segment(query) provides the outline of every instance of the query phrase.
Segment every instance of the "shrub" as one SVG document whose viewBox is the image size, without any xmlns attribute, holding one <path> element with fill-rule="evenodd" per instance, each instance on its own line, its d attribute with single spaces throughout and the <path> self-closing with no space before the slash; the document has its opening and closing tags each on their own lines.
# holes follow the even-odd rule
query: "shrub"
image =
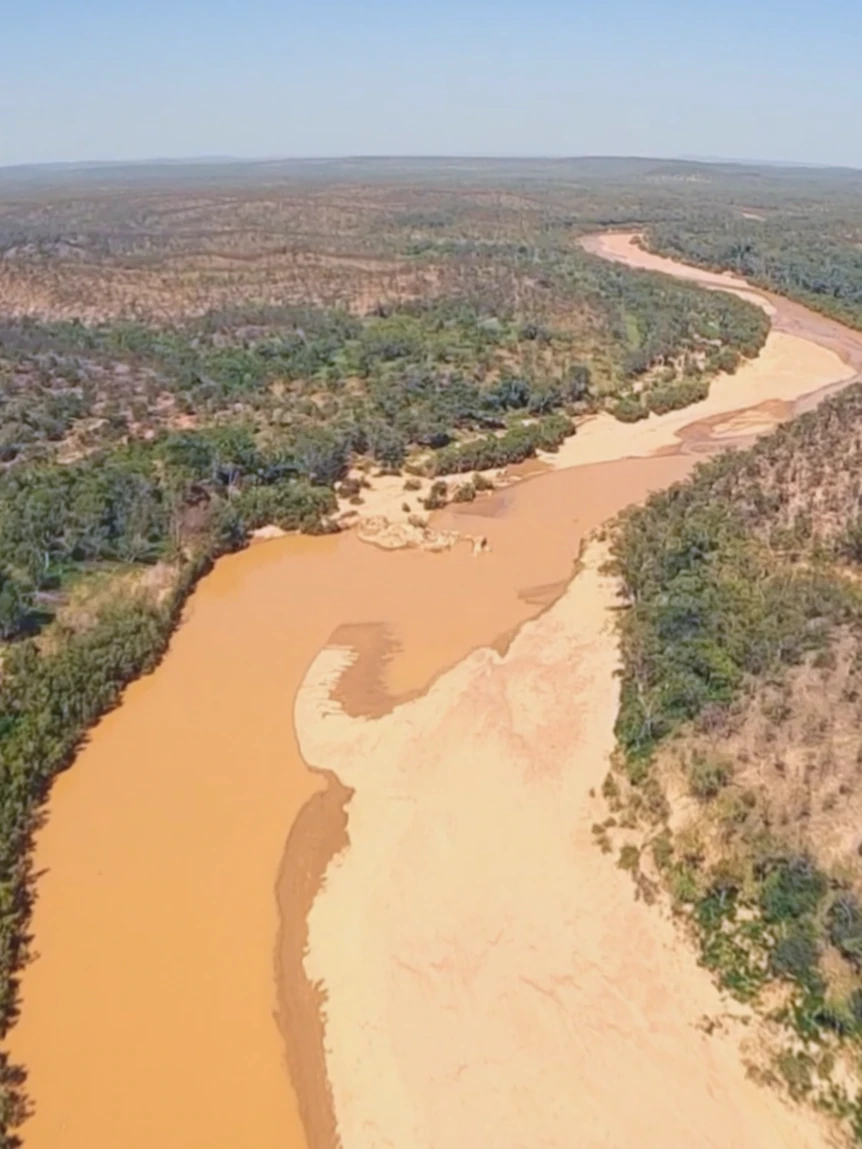
<svg viewBox="0 0 862 1149">
<path fill-rule="evenodd" d="M 760 898 L 762 910 L 767 921 L 776 923 L 809 915 L 815 912 L 827 889 L 827 881 L 824 875 L 817 869 L 808 857 L 797 855 L 777 859 L 768 864 L 761 889 Z"/>
<path fill-rule="evenodd" d="M 447 501 L 447 485 L 443 480 L 438 480 L 433 483 L 428 496 L 423 503 L 425 509 L 430 511 L 444 507 Z"/>
<path fill-rule="evenodd" d="M 345 478 L 336 488 L 336 493 L 342 498 L 351 498 L 360 494 L 362 484 L 358 478 Z"/>
<path fill-rule="evenodd" d="M 688 772 L 689 789 L 692 795 L 702 801 L 708 801 L 714 799 L 727 784 L 731 776 L 731 770 L 729 764 L 722 760 L 704 756 L 696 751 L 689 765 Z"/>
<path fill-rule="evenodd" d="M 658 869 L 663 871 L 668 869 L 672 862 L 674 854 L 674 849 L 671 836 L 669 831 L 665 830 L 654 839 L 652 843 L 652 851 L 655 864 Z"/>
<path fill-rule="evenodd" d="M 632 396 L 625 396 L 618 400 L 612 409 L 612 413 L 617 420 L 627 423 L 633 423 L 648 417 L 649 411 L 639 398 Z"/>
<path fill-rule="evenodd" d="M 827 927 L 830 940 L 847 960 L 851 961 L 857 968 L 862 967 L 862 908 L 855 897 L 849 891 L 838 896 L 830 908 L 827 918 Z"/>
<path fill-rule="evenodd" d="M 618 868 L 632 872 L 638 869 L 640 858 L 640 853 L 637 847 L 631 844 L 627 844 L 621 848 L 618 863 Z"/>
<path fill-rule="evenodd" d="M 0 568 L 0 639 L 8 639 L 16 635 L 25 628 L 26 622 L 33 605 L 33 595 L 28 587 L 9 573 Z"/>
<path fill-rule="evenodd" d="M 649 410 L 657 414 L 662 414 L 686 407 L 707 397 L 709 393 L 709 380 L 702 378 L 687 378 L 677 382 L 652 388 L 645 394 L 645 401 Z"/>
<path fill-rule="evenodd" d="M 314 486 L 302 480 L 278 483 L 267 486 L 250 487 L 225 505 L 225 511 L 229 516 L 238 513 L 244 532 L 272 523 L 286 530 L 304 530 L 313 532 L 319 528 L 322 517 L 337 509 L 333 492 L 329 487 Z M 357 493 L 349 501 L 361 500 Z"/>
<path fill-rule="evenodd" d="M 714 360 L 716 368 L 724 373 L 731 374 L 735 373 L 740 363 L 740 356 L 738 352 L 732 348 L 728 347 L 723 347 Z"/>
<path fill-rule="evenodd" d="M 472 482 L 458 485 L 453 495 L 453 502 L 460 503 L 473 502 L 476 497 L 476 489 Z"/>
<path fill-rule="evenodd" d="M 838 539 L 836 545 L 839 554 L 854 563 L 862 563 L 862 516 L 849 523 Z"/>
<path fill-rule="evenodd" d="M 514 464 L 535 456 L 537 449 L 555 451 L 568 435 L 574 431 L 574 425 L 567 416 L 552 415 L 532 423 L 515 426 L 500 436 L 491 435 L 459 444 L 453 444 L 436 452 L 432 464 L 433 473 L 439 475 L 479 471 Z"/>
<path fill-rule="evenodd" d="M 589 367 L 584 364 L 577 364 L 572 367 L 564 381 L 563 385 L 567 398 L 574 402 L 578 402 L 586 398 L 589 394 L 591 381 L 591 373 Z"/>
<path fill-rule="evenodd" d="M 786 1050 L 777 1057 L 776 1066 L 784 1079 L 791 1097 L 798 1101 L 810 1093 L 813 1086 L 811 1067 L 811 1059 L 807 1054 L 797 1051 Z"/>
<path fill-rule="evenodd" d="M 815 973 L 819 954 L 819 949 L 814 929 L 810 921 L 792 921 L 777 942 L 770 956 L 770 964 L 773 972 L 780 976 L 791 978 L 804 984 L 810 983 Z"/>
<path fill-rule="evenodd" d="M 549 452 L 555 452 L 567 437 L 575 431 L 574 425 L 568 416 L 556 414 L 540 420 L 529 428 L 536 447 Z"/>
</svg>

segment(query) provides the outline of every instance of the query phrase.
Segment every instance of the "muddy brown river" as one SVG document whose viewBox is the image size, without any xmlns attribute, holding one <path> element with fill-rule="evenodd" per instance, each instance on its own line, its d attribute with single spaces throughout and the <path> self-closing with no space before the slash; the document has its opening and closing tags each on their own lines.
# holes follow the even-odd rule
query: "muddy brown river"
<svg viewBox="0 0 862 1149">
<path fill-rule="evenodd" d="M 773 299 L 776 327 L 837 354 L 819 359 L 809 381 L 797 378 L 783 407 L 780 396 L 737 393 L 724 410 L 686 423 L 687 432 L 645 454 L 611 426 L 597 452 L 645 456 L 578 464 L 576 435 L 565 469 L 543 468 L 467 507 L 439 513 L 432 524 L 442 529 L 486 536 L 489 551 L 476 557 L 467 543 L 436 555 L 417 550 L 386 552 L 345 533 L 321 538 L 281 538 L 221 560 L 192 597 L 161 667 L 126 690 L 121 705 L 96 726 L 72 767 L 53 786 L 34 866 L 39 876 L 33 923 L 33 959 L 22 976 L 21 1017 L 8 1042 L 13 1058 L 26 1066 L 33 1112 L 21 1131 L 25 1149 L 311 1149 L 333 1143 L 334 1129 L 319 1026 L 320 990 L 305 979 L 306 915 L 333 852 L 345 845 L 343 807 L 350 792 L 326 774 L 307 768 L 296 744 L 293 705 L 308 667 L 327 645 L 348 646 L 358 653 L 336 696 L 349 715 L 383 715 L 399 702 L 419 696 L 444 672 L 481 646 L 504 650 L 520 626 L 556 602 L 572 578 L 582 538 L 626 506 L 688 474 L 701 451 L 790 414 L 806 391 L 820 391 L 862 365 L 862 338 L 785 301 Z M 652 260 L 622 236 L 594 240 L 595 250 L 634 263 Z"/>
</svg>

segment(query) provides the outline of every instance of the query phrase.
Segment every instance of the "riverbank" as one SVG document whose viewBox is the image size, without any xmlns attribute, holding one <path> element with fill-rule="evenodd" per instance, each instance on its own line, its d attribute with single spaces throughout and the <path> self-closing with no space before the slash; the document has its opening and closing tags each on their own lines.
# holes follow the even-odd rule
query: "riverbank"
<svg viewBox="0 0 862 1149">
<path fill-rule="evenodd" d="M 855 378 L 862 372 L 862 333 L 779 295 L 749 285 L 745 280 L 726 272 L 712 272 L 647 252 L 639 243 L 640 233 L 631 231 L 601 233 L 581 238 L 581 245 L 591 253 L 636 269 L 655 271 L 691 281 L 705 288 L 730 291 L 764 308 L 770 316 L 773 331 L 800 336 L 836 354 L 846 366 L 853 368 Z M 809 395 L 799 397 L 796 402 L 796 412 L 804 410 L 822 393 L 822 389 L 812 389 Z"/>
<path fill-rule="evenodd" d="M 811 1147 L 825 1144 L 816 1123 L 792 1112 L 747 1077 L 732 1022 L 707 1037 L 702 1022 L 728 1009 L 668 918 L 633 898 L 631 878 L 597 850 L 591 827 L 604 809 L 599 793 L 613 746 L 618 697 L 615 581 L 602 571 L 605 549 L 590 546 L 580 572 L 548 612 L 523 626 L 504 655 L 480 648 L 435 683 L 426 694 L 378 720 L 350 718 L 330 696 L 353 654 L 333 645 L 315 659 L 296 701 L 295 716 L 301 750 L 310 764 L 332 770 L 350 790 L 345 834 L 309 916 L 308 980 L 319 986 L 325 1021 L 325 1051 L 340 1146 L 349 1149 L 372 1145 L 472 1147 L 494 1130 L 495 1144 L 569 1146 L 575 1129 L 579 1145 L 683 1146 Z"/>
<path fill-rule="evenodd" d="M 560 469 L 678 450 L 707 452 L 724 444 L 743 445 L 809 407 L 821 397 L 860 377 L 862 370 L 862 335 L 784 298 L 756 289 L 737 276 L 685 266 L 647 251 L 639 244 L 640 233 L 632 231 L 585 236 L 580 243 L 588 252 L 629 267 L 672 275 L 709 289 L 727 291 L 763 309 L 770 316 L 771 331 L 759 356 L 743 362 L 733 374 L 721 372 L 712 379 L 707 398 L 683 408 L 632 423 L 622 423 L 608 412 L 592 416 L 579 423 L 576 434 L 566 439 L 556 453 L 539 452 L 542 465 Z M 434 480 L 424 477 L 413 478 L 414 490 L 407 491 L 401 476 L 382 475 L 374 477 L 362 476 L 367 486 L 360 491 L 360 504 L 341 500 L 338 520 L 345 525 L 382 517 L 394 524 L 406 524 L 412 518 L 428 519 L 423 506 Z M 506 482 L 498 468 L 482 473 L 490 482 Z M 543 473 L 540 467 L 514 469 L 516 475 Z M 457 487 L 459 476 L 447 476 L 448 484 Z"/>
<path fill-rule="evenodd" d="M 569 1145 L 574 1127 L 580 1144 L 680 1144 L 814 1147 L 829 1143 L 825 1130 L 754 1086 L 744 1072 L 740 1029 L 724 1016 L 729 1009 L 666 918 L 633 900 L 630 879 L 598 852 L 588 829 L 606 810 L 597 795 L 608 765 L 616 713 L 614 594 L 591 551 L 585 571 L 564 590 L 551 588 L 547 613 L 496 648 L 477 651 L 417 699 L 375 718 L 350 717 L 339 701 L 356 656 L 353 645 L 334 643 L 316 659 L 296 703 L 296 724 L 303 752 L 312 765 L 335 773 L 347 799 L 332 827 L 333 856 L 309 915 L 305 983 L 316 986 L 332 1109 L 314 1149 L 375 1143 L 420 1146 L 475 1144 L 492 1128 L 504 1144 Z M 703 404 L 630 426 L 604 416 L 590 421 L 545 466 L 560 469 L 495 497 L 515 502 L 531 488 L 551 501 L 550 478 L 565 475 L 598 492 L 592 465 L 606 459 L 609 477 L 626 456 L 677 461 L 752 439 L 790 416 L 802 405 L 855 378 L 862 353 L 862 337 L 842 349 L 816 318 L 795 316 L 796 331 L 773 331 L 761 358 L 716 381 Z M 776 323 L 785 321 L 780 305 L 757 297 Z M 707 1039 L 703 1017 L 719 1022 Z M 623 251 L 632 260 L 638 251 L 628 238 Z"/>
<path fill-rule="evenodd" d="M 35 956 L 22 975 L 21 1017 L 8 1042 L 14 1059 L 28 1066 L 27 1090 L 35 1110 L 21 1131 L 26 1149 L 54 1149 L 78 1142 L 96 1149 L 150 1149 L 155 1140 L 166 1149 L 232 1149 L 237 1144 L 303 1149 L 309 1103 L 296 1097 L 285 1069 L 285 1051 L 295 1047 L 306 1075 L 314 1068 L 316 1009 L 300 1022 L 283 1007 L 301 1000 L 286 969 L 295 967 L 304 927 L 303 899 L 317 892 L 313 880 L 297 898 L 291 829 L 309 797 L 322 793 L 323 778 L 309 771 L 293 741 L 292 701 L 314 656 L 349 624 L 373 639 L 344 694 L 347 708 L 386 710 L 398 700 L 421 694 L 436 677 L 477 647 L 487 646 L 543 609 L 541 587 L 566 586 L 582 535 L 648 489 L 658 489 L 687 471 L 689 460 L 663 458 L 544 478 L 545 489 L 531 481 L 435 516 L 438 529 L 487 536 L 492 549 L 476 558 L 466 545 L 433 555 L 416 549 L 388 552 L 361 542 L 355 534 L 273 539 L 221 560 L 195 591 L 159 670 L 127 689 L 120 706 L 95 727 L 73 765 L 54 785 L 33 861 L 40 876 L 32 921 Z M 306 819 L 312 844 L 319 832 L 312 808 Z M 278 981 L 273 978 L 273 955 L 279 934 L 286 947 L 277 951 Z"/>
<path fill-rule="evenodd" d="M 159 671 L 128 689 L 120 707 L 95 728 L 74 765 L 54 786 L 33 862 L 40 875 L 33 924 L 35 959 L 22 974 L 22 1018 L 10 1037 L 13 1057 L 27 1065 L 34 1114 L 22 1130 L 26 1149 L 54 1149 L 80 1143 L 95 1149 L 161 1149 L 324 1146 L 334 1137 L 320 1033 L 320 953 L 309 953 L 311 983 L 301 967 L 307 914 L 331 857 L 344 843 L 344 793 L 307 768 L 293 734 L 292 703 L 320 650 L 348 646 L 360 654 L 337 690 L 344 714 L 396 716 L 475 650 L 493 666 L 526 621 L 547 612 L 567 589 L 583 537 L 619 510 L 687 474 L 698 456 L 680 432 L 677 442 L 652 457 L 630 458 L 622 439 L 610 461 L 547 472 L 534 463 L 527 481 L 433 515 L 433 529 L 487 538 L 491 549 L 475 557 L 466 545 L 435 554 L 368 547 L 353 533 L 317 538 L 278 538 L 222 560 L 195 592 Z M 361 789 L 376 763 L 355 762 L 357 797 L 346 803 L 347 818 L 366 801 Z M 465 995 L 462 1014 L 469 1031 L 483 1011 Z M 553 673 L 570 697 L 566 674 L 577 670 L 565 656 Z M 473 853 L 488 872 L 482 851 L 493 827 L 489 822 Z M 385 805 L 392 815 L 412 803 L 397 797 Z M 284 1063 L 286 1050 L 299 1095 L 294 1094 Z M 374 1094 L 384 1106 L 389 1085 L 383 1080 Z M 329 1066 L 333 1100 L 344 1095 Z M 470 896 L 470 864 L 458 870 Z M 457 812 L 438 807 L 443 828 Z M 380 871 L 380 897 L 386 893 L 389 871 Z M 459 843 L 470 851 L 465 822 Z M 736 411 L 754 397 L 740 393 Z M 590 442 L 585 426 L 575 441 Z"/>
</svg>

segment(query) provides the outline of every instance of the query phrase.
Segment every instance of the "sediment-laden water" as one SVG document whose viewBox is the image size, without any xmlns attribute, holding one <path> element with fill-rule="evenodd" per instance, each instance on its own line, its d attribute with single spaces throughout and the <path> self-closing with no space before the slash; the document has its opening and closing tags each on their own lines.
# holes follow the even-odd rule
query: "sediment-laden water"
<svg viewBox="0 0 862 1149">
<path fill-rule="evenodd" d="M 507 1050 L 515 1029 L 481 1028 L 515 980 L 535 974 L 534 956 L 502 968 L 503 982 L 485 981 L 479 966 L 495 961 L 484 923 L 460 915 L 453 937 L 467 963 L 441 1000 L 420 963 L 411 994 L 398 979 L 378 981 L 401 953 L 386 928 L 401 915 L 430 942 L 424 961 L 448 962 L 444 933 L 453 924 L 441 897 L 456 884 L 476 914 L 504 856 L 508 888 L 538 871 L 515 864 L 536 834 L 537 858 L 562 866 L 573 864 L 546 818 L 548 792 L 531 808 L 530 786 L 508 789 L 505 808 L 483 810 L 494 771 L 471 732 L 476 753 L 458 764 L 471 786 L 439 791 L 411 854 L 379 832 L 429 793 L 420 772 L 442 769 L 396 732 L 415 717 L 421 741 L 457 753 L 458 716 L 487 716 L 487 745 L 511 746 L 523 692 L 553 680 L 556 702 L 592 714 L 575 631 L 555 630 L 554 659 L 531 678 L 528 663 L 545 621 L 522 642 L 514 636 L 527 620 L 564 609 L 583 537 L 619 510 L 686 474 L 702 451 L 775 425 L 806 394 L 845 378 L 862 363 L 862 338 L 785 301 L 772 300 L 775 327 L 795 343 L 768 346 L 768 358 L 718 385 L 711 406 L 634 428 L 598 420 L 563 449 L 560 470 L 532 468 L 532 476 L 473 504 L 441 511 L 433 525 L 489 540 L 483 555 L 464 544 L 442 554 L 379 550 L 350 535 L 274 540 L 222 560 L 197 591 L 158 671 L 130 687 L 53 789 L 37 844 L 38 896 L 33 920 L 34 958 L 22 978 L 21 1019 L 10 1037 L 11 1055 L 26 1066 L 34 1114 L 21 1131 L 26 1149 L 154 1149 L 295 1149 L 333 1145 L 337 1130 L 354 1149 L 357 1115 L 344 1100 L 364 1077 L 350 1078 L 351 1039 L 378 1034 L 377 1098 L 362 1097 L 363 1112 L 398 1149 L 448 1143 L 461 1112 L 465 1138 L 493 1117 L 495 1093 L 456 1088 L 452 1048 L 437 1075 L 433 1040 L 464 1041 L 467 1082 L 499 1072 L 479 1054 L 494 1044 L 501 1065 L 513 1058 L 530 1089 L 530 1055 Z M 300 688 L 311 666 L 319 694 L 321 655 L 350 668 L 332 683 L 336 722 L 378 721 L 374 743 L 359 729 L 329 749 Z M 551 947 L 558 971 L 566 964 L 546 931 L 563 879 L 549 871 L 548 902 L 521 917 L 514 899 L 502 917 L 520 946 Z M 626 946 L 608 962 L 627 977 L 640 978 L 637 937 L 603 934 L 600 918 L 592 923 L 594 946 Z M 332 937 L 333 906 L 350 891 L 380 927 L 365 961 L 366 933 L 345 913 L 342 936 Z M 571 804 L 595 785 L 607 730 L 595 728 L 590 768 L 565 791 Z M 596 636 L 596 714 L 606 714 L 612 657 Z M 647 1034 L 661 1031 L 662 1010 L 674 1010 L 672 988 L 658 978 L 654 990 Z M 516 757 L 501 759 L 501 782 L 531 769 L 528 731 Z M 648 258 L 624 237 L 605 237 L 603 254 L 632 261 Z M 577 724 L 559 736 L 559 762 L 577 764 Z M 297 696 L 305 699 L 303 740 L 313 771 L 300 754 L 293 722 Z M 701 1056 L 718 1058 L 717 1076 L 700 1073 L 718 1091 L 735 1079 L 708 1045 Z M 552 717 L 540 705 L 544 760 L 554 753 Z M 385 753 L 388 737 L 405 750 L 396 779 Z M 614 865 L 598 855 L 571 883 L 598 882 L 594 867 Z M 515 993 L 525 1027 L 544 1024 Z M 452 1011 L 435 1027 L 419 1004 Z M 578 970 L 577 930 L 563 944 Z M 661 945 L 645 933 L 642 954 L 661 955 Z M 588 1030 L 560 1052 L 594 1044 Z M 445 856 L 437 889 L 428 861 Z M 592 1125 L 578 1143 L 603 1144 Z M 396 1035 L 390 1025 L 396 1013 L 411 1031 Z M 446 710 L 449 680 L 463 689 Z M 631 1016 L 611 1013 L 622 1036 Z M 416 865 L 415 904 L 410 907 L 411 865 Z M 541 984 L 542 1011 L 556 1007 Z M 639 910 L 627 929 L 647 929 Z M 587 807 L 565 806 L 575 823 Z M 362 973 L 376 960 L 375 985 Z M 338 968 L 332 945 L 349 958 Z M 576 912 L 596 912 L 588 898 Z"/>
</svg>

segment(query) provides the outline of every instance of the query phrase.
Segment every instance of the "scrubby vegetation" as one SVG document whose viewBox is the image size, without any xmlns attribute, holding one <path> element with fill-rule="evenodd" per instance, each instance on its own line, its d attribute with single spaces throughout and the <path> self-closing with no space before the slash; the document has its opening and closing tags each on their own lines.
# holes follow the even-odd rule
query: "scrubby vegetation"
<svg viewBox="0 0 862 1149">
<path fill-rule="evenodd" d="M 557 414 L 545 417 L 534 422 L 518 424 L 499 436 L 491 435 L 449 446 L 436 452 L 431 465 L 435 474 L 442 475 L 486 470 L 521 462 L 536 455 L 538 450 L 552 452 L 557 450 L 564 440 L 574 432 L 574 425 L 569 417 Z"/>
<path fill-rule="evenodd" d="M 526 315 L 518 311 L 515 293 L 527 270 L 515 256 L 508 281 L 475 288 L 474 295 L 386 306 L 361 319 L 344 312 L 310 307 L 235 307 L 172 325 L 6 322 L 0 330 L 0 465 L 31 458 L 71 459 L 103 447 L 181 427 L 241 415 L 260 426 L 286 428 L 323 425 L 337 430 L 352 452 L 368 453 L 385 466 L 399 466 L 410 447 L 444 447 L 462 430 L 500 429 L 511 411 L 531 418 L 566 408 L 594 409 L 610 396 L 642 391 L 654 411 L 682 405 L 705 393 L 710 375 L 760 351 L 768 326 L 760 310 L 730 296 L 709 294 L 577 254 L 548 259 L 545 299 L 533 299 Z"/>
<path fill-rule="evenodd" d="M 615 543 L 615 560 L 629 604 L 622 626 L 624 673 L 617 731 L 621 752 L 618 781 L 610 792 L 648 830 L 654 867 L 695 929 L 705 963 L 738 998 L 763 1005 L 785 1037 L 766 1072 L 848 1120 L 862 1139 L 862 1092 L 845 1085 L 847 1065 L 853 1081 L 862 1041 L 862 819 L 862 588 L 857 547 L 862 446 L 862 389 L 855 387 L 781 429 L 746 453 L 728 454 L 701 467 L 695 476 L 624 516 Z"/>
<path fill-rule="evenodd" d="M 766 288 L 798 300 L 857 328 L 862 326 L 862 226 L 857 219 L 843 225 L 829 220 L 824 230 L 824 220 L 808 216 L 787 218 L 783 213 L 776 217 L 756 218 L 734 217 L 698 219 L 655 225 L 648 232 L 649 246 L 658 252 L 715 270 L 730 270 Z"/>
</svg>

